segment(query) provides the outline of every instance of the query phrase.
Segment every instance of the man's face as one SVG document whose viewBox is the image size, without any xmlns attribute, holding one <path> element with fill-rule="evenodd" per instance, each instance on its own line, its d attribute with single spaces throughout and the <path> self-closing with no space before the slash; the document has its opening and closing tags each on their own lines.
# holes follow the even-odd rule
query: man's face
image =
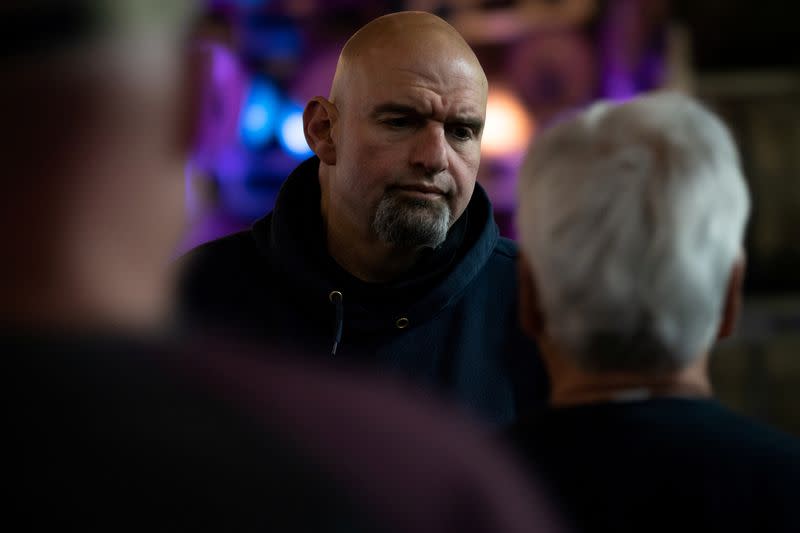
<svg viewBox="0 0 800 533">
<path fill-rule="evenodd" d="M 337 209 L 355 225 L 370 228 L 373 236 L 390 245 L 399 247 L 438 246 L 443 242 L 449 228 L 463 213 L 473 193 L 480 157 L 480 140 L 485 116 L 486 96 L 485 79 L 479 66 L 453 52 L 449 53 L 440 49 L 411 52 L 400 50 L 377 52 L 365 58 L 342 100 L 336 102 L 340 113 L 338 126 L 333 131 L 336 154 L 335 176 L 330 185 L 331 200 L 329 209 Z"/>
</svg>

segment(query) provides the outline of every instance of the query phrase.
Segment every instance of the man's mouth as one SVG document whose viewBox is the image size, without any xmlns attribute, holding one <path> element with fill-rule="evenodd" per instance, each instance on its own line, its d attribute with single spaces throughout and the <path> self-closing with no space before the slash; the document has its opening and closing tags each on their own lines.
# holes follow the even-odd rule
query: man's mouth
<svg viewBox="0 0 800 533">
<path fill-rule="evenodd" d="M 408 185 L 401 185 L 396 187 L 396 189 L 406 194 L 418 197 L 432 199 L 447 197 L 447 193 L 441 189 L 435 186 L 427 184 L 410 184 Z"/>
</svg>

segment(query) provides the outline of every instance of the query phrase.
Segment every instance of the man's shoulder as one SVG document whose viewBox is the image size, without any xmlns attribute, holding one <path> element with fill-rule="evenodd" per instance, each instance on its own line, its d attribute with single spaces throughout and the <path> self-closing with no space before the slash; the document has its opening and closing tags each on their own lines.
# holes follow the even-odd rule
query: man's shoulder
<svg viewBox="0 0 800 533">
<path fill-rule="evenodd" d="M 262 261 L 266 259 L 259 249 L 254 232 L 250 228 L 202 244 L 192 249 L 179 259 L 179 263 L 184 273 L 193 274 L 211 273 L 233 269 L 240 272 L 250 264 Z"/>
<path fill-rule="evenodd" d="M 503 237 L 499 237 L 492 256 L 496 256 L 500 260 L 513 262 L 517 259 L 519 252 L 517 243 L 509 238 Z"/>
<path fill-rule="evenodd" d="M 738 412 L 712 399 L 695 401 L 674 399 L 661 401 L 665 407 L 662 419 L 666 426 L 665 431 L 670 431 L 674 434 L 682 430 L 689 440 L 705 446 L 710 452 L 708 460 L 715 458 L 722 462 L 738 463 L 744 461 L 754 464 L 760 463 L 764 467 L 767 463 L 776 461 L 780 462 L 792 456 L 800 469 L 800 440 L 789 434 L 764 422 Z M 800 470 L 795 469 L 795 474 L 800 476 Z"/>
<path fill-rule="evenodd" d="M 215 260 L 230 259 L 231 255 L 238 256 L 245 254 L 251 254 L 257 250 L 256 242 L 253 233 L 251 229 L 248 229 L 227 235 L 199 245 L 192 249 L 184 255 L 182 259 L 190 261 L 195 261 L 200 259 L 209 260 Z"/>
<path fill-rule="evenodd" d="M 750 525 L 765 515 L 775 516 L 778 523 L 789 517 L 786 511 L 800 481 L 800 447 L 796 439 L 766 425 L 736 413 L 716 403 L 674 398 L 639 402 L 596 404 L 571 407 L 551 408 L 519 421 L 506 435 L 531 468 L 542 475 L 563 504 L 575 509 L 575 516 L 584 521 L 597 521 L 601 530 L 620 531 L 604 521 L 618 512 L 631 513 L 632 524 L 647 523 L 647 516 L 664 514 L 667 501 L 674 509 L 672 516 L 683 520 L 694 507 L 713 517 L 720 508 L 732 509 L 725 520 Z M 654 531 L 674 530 L 670 521 Z M 591 442 L 591 454 L 586 453 L 586 442 Z M 752 526 L 730 531 L 753 531 Z M 790 527 L 773 531 L 797 531 Z M 794 517 L 786 523 L 796 524 Z"/>
<path fill-rule="evenodd" d="M 501 280 L 505 281 L 504 285 L 516 293 L 517 271 L 518 245 L 511 239 L 500 237 L 497 240 L 493 250 L 487 259 L 483 269 L 483 274 L 484 278 L 487 276 L 491 279 L 494 286 Z"/>
<path fill-rule="evenodd" d="M 252 293 L 255 287 L 259 287 L 271 277 L 265 274 L 270 265 L 268 257 L 259 247 L 254 232 L 248 229 L 203 244 L 193 249 L 178 260 L 178 268 L 180 272 L 179 292 L 183 303 L 191 308 L 206 304 L 213 304 Z"/>
<path fill-rule="evenodd" d="M 766 424 L 735 412 L 714 401 L 673 398 L 661 398 L 643 402 L 595 404 L 568 408 L 549 409 L 518 423 L 510 432 L 511 439 L 523 447 L 529 447 L 543 454 L 561 454 L 564 449 L 589 434 L 601 435 L 595 444 L 610 454 L 623 453 L 627 449 L 640 449 L 645 446 L 650 447 L 651 459 L 657 455 L 663 459 L 674 457 L 689 458 L 709 468 L 722 467 L 738 470 L 757 465 L 760 470 L 783 470 L 782 475 L 790 474 L 800 479 L 800 440 Z"/>
<path fill-rule="evenodd" d="M 762 422 L 726 409 L 727 415 L 724 423 L 730 429 L 730 433 L 723 433 L 727 438 L 728 444 L 738 447 L 741 453 L 751 455 L 752 460 L 763 463 L 770 463 L 775 467 L 775 471 L 793 475 L 800 484 L 800 439 L 783 431 Z"/>
</svg>

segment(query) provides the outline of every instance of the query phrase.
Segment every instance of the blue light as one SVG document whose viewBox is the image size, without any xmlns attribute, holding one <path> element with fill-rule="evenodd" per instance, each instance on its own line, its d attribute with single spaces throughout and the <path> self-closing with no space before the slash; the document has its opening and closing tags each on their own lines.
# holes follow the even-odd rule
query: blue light
<svg viewBox="0 0 800 533">
<path fill-rule="evenodd" d="M 289 102 L 285 106 L 282 112 L 278 133 L 278 139 L 284 150 L 297 159 L 305 159 L 309 157 L 313 154 L 306 141 L 304 132 L 303 119 L 303 108 L 295 103 Z"/>
<path fill-rule="evenodd" d="M 240 116 L 240 134 L 243 141 L 248 147 L 257 149 L 267 144 L 272 136 L 279 108 L 280 96 L 278 90 L 267 79 L 253 79 L 247 97 Z"/>
</svg>

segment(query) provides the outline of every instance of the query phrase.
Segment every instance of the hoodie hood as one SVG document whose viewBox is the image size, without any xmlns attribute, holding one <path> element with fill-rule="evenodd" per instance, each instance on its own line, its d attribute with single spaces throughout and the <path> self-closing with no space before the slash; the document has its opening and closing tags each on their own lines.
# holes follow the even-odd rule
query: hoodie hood
<svg viewBox="0 0 800 533">
<path fill-rule="evenodd" d="M 446 241 L 439 249 L 427 251 L 416 266 L 406 275 L 390 283 L 372 284 L 358 280 L 339 266 L 328 254 L 320 211 L 319 161 L 315 156 L 301 164 L 286 180 L 279 193 L 274 211 L 254 224 L 253 233 L 260 251 L 301 289 L 297 295 L 301 306 L 324 307 L 330 312 L 334 300 L 330 295 L 335 291 L 341 292 L 347 329 L 374 331 L 398 328 L 411 328 L 430 319 L 458 299 L 491 257 L 499 238 L 499 231 L 493 219 L 491 205 L 484 190 L 477 183 L 467 209 L 451 228 Z"/>
</svg>

